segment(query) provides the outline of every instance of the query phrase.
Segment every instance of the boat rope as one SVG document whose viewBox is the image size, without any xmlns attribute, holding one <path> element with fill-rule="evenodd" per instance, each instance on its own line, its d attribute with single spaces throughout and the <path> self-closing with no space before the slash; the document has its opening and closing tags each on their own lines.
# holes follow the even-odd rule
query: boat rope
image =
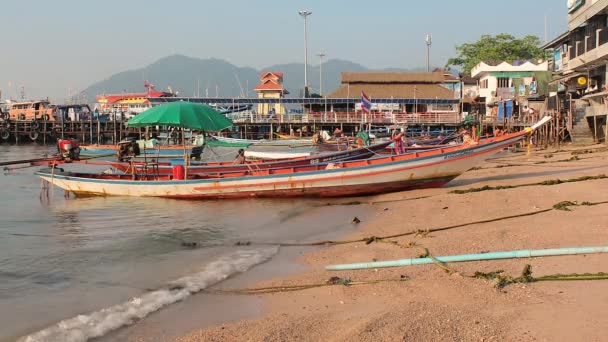
<svg viewBox="0 0 608 342">
<path fill-rule="evenodd" d="M 538 186 L 548 186 L 557 185 L 565 183 L 581 182 L 583 181 L 594 180 L 607 179 L 608 175 L 603 174 L 592 176 L 584 176 L 576 178 L 567 179 L 563 180 L 559 179 L 547 180 L 539 182 L 531 183 L 527 183 L 516 185 L 504 185 L 492 186 L 486 185 L 482 187 L 465 189 L 459 189 L 450 191 L 449 193 L 456 194 L 464 194 L 474 192 L 490 191 L 497 190 L 512 189 L 521 187 Z"/>
<path fill-rule="evenodd" d="M 297 285 L 284 285 L 264 287 L 233 289 L 228 290 L 216 289 L 204 290 L 204 292 L 216 294 L 250 295 L 285 292 L 290 292 L 304 290 L 314 288 L 332 286 L 343 286 L 348 287 L 353 286 L 377 284 L 391 282 L 402 282 L 410 279 L 403 275 L 399 278 L 395 279 L 382 279 L 362 281 L 354 281 L 348 278 L 332 277 L 325 282 L 321 283 L 316 283 Z"/>
<path fill-rule="evenodd" d="M 431 233 L 444 231 L 458 228 L 507 220 L 515 218 L 528 217 L 556 210 L 567 211 L 572 211 L 570 207 L 577 206 L 593 206 L 597 205 L 608 204 L 608 201 L 591 202 L 563 201 L 553 205 L 552 207 L 519 214 L 511 215 L 476 221 L 457 224 L 441 227 L 426 229 L 417 229 L 395 234 L 383 236 L 370 236 L 356 239 L 338 240 L 326 240 L 311 242 L 290 243 L 282 242 L 269 242 L 237 241 L 231 245 L 236 246 L 253 246 L 257 245 L 287 247 L 311 247 L 341 245 L 356 243 L 364 243 L 368 245 L 375 242 L 383 242 L 399 246 L 405 248 L 420 247 L 417 243 L 411 242 L 405 245 L 389 240 L 390 239 L 413 235 L 420 237 L 427 237 Z M 186 241 L 179 238 L 171 238 L 180 242 L 183 247 L 213 247 L 228 246 L 224 244 L 216 244 L 210 245 L 192 241 Z"/>
</svg>

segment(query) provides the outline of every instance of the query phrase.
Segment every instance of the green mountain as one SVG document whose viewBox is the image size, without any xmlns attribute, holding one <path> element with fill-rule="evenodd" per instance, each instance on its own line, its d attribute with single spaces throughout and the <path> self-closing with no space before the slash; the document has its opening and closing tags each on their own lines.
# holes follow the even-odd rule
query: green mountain
<svg viewBox="0 0 608 342">
<path fill-rule="evenodd" d="M 166 91 L 170 89 L 178 92 L 178 96 L 191 97 L 198 96 L 207 97 L 234 97 L 245 96 L 254 97 L 256 93 L 252 90 L 259 81 L 259 75 L 261 71 L 278 71 L 284 73 L 284 83 L 286 88 L 290 93 L 289 97 L 300 97 L 304 83 L 304 67 L 302 63 L 296 63 L 273 65 L 258 70 L 248 67 L 239 67 L 220 59 L 202 59 L 178 55 L 172 55 L 161 59 L 140 69 L 126 71 L 115 74 L 106 79 L 96 83 L 84 90 L 89 102 L 94 102 L 95 95 L 126 92 L 144 92 L 144 81 L 147 80 L 155 86 L 158 91 Z M 371 70 L 359 64 L 348 61 L 336 59 L 332 59 L 323 63 L 323 92 L 327 94 L 337 88 L 340 83 L 340 74 L 345 71 L 356 72 L 369 71 Z M 313 92 L 319 92 L 319 65 L 308 65 L 308 82 Z M 391 71 L 404 70 L 391 68 Z"/>
</svg>

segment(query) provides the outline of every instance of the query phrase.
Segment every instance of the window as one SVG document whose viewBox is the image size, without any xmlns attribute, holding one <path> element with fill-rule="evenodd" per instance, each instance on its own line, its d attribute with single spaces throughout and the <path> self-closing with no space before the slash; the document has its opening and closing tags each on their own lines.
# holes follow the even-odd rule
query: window
<svg viewBox="0 0 608 342">
<path fill-rule="evenodd" d="M 508 88 L 509 86 L 509 80 L 511 79 L 503 77 L 499 77 L 498 79 L 497 77 L 497 88 Z"/>
<path fill-rule="evenodd" d="M 480 88 L 483 89 L 487 89 L 488 87 L 488 81 L 486 78 L 485 80 L 481 80 L 480 84 Z"/>
</svg>

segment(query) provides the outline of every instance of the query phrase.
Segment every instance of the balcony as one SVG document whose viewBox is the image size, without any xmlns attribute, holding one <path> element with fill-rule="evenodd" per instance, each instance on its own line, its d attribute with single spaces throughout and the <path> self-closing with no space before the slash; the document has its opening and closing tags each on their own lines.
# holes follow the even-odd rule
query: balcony
<svg viewBox="0 0 608 342">
<path fill-rule="evenodd" d="M 594 37 L 588 37 L 583 41 L 577 41 L 575 46 L 570 51 L 570 60 L 568 64 L 569 69 L 580 71 L 583 71 L 595 64 L 598 59 L 605 59 L 608 55 L 608 28 L 598 29 Z"/>
</svg>

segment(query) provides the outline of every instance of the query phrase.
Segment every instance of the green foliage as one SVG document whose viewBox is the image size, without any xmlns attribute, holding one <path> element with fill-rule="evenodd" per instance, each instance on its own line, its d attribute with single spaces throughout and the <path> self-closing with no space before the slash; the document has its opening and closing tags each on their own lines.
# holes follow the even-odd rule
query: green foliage
<svg viewBox="0 0 608 342">
<path fill-rule="evenodd" d="M 463 72 L 468 74 L 474 66 L 483 61 L 487 62 L 506 61 L 510 63 L 516 60 L 535 60 L 541 58 L 545 58 L 545 52 L 539 48 L 541 41 L 537 36 L 529 35 L 519 39 L 509 34 L 499 34 L 495 36 L 483 35 L 476 43 L 466 43 L 456 46 L 458 56 L 451 58 L 447 61 L 446 67 L 455 66 L 461 67 Z"/>
</svg>

